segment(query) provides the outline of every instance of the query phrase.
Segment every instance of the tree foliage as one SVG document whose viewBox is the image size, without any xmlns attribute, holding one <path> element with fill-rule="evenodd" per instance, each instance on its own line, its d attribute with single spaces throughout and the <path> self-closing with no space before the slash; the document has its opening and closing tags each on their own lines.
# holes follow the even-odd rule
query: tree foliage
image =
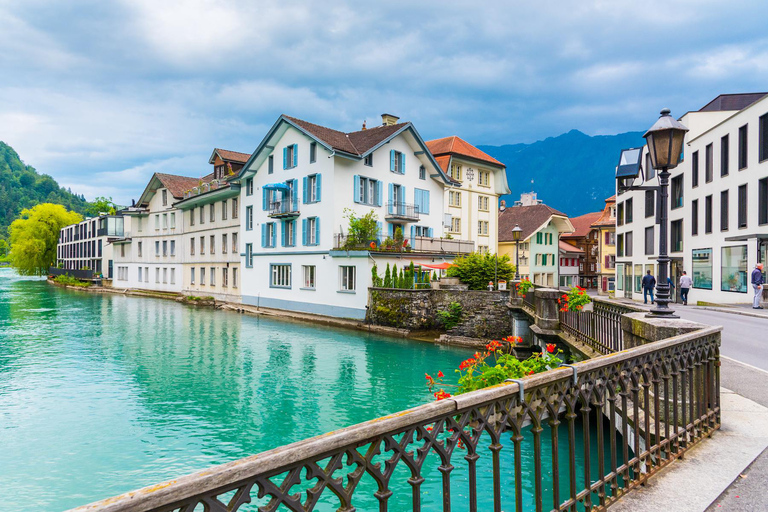
<svg viewBox="0 0 768 512">
<path fill-rule="evenodd" d="M 367 246 L 372 240 L 376 240 L 378 236 L 378 217 L 375 211 L 373 210 L 359 217 L 352 209 L 345 208 L 343 216 L 349 220 L 348 235 L 343 248 L 349 249 Z"/>
<path fill-rule="evenodd" d="M 21 217 L 13 222 L 10 227 L 10 238 L 11 242 L 10 261 L 12 266 L 22 275 L 45 275 L 56 259 L 56 248 L 61 228 L 81 221 L 82 217 L 78 213 L 67 211 L 63 206 L 49 203 L 43 203 L 21 212 Z"/>
<path fill-rule="evenodd" d="M 85 211 L 87 215 L 96 217 L 103 213 L 114 215 L 116 211 L 116 206 L 111 197 L 108 198 L 104 197 L 97 197 L 88 207 Z"/>
<path fill-rule="evenodd" d="M 474 252 L 458 258 L 454 262 L 455 266 L 450 267 L 447 272 L 448 277 L 458 277 L 462 283 L 467 284 L 470 290 L 482 290 L 487 289 L 488 283 L 496 277 L 500 280 L 511 280 L 514 276 L 515 266 L 509 262 L 509 257 L 506 255 L 498 257 L 498 269 L 496 269 L 496 262 L 495 255 L 489 253 L 483 254 Z"/>
</svg>

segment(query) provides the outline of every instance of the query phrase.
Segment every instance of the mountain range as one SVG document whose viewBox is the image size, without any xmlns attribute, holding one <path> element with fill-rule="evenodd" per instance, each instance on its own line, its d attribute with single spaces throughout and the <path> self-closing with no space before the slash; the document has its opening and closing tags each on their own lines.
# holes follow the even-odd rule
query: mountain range
<svg viewBox="0 0 768 512">
<path fill-rule="evenodd" d="M 510 205 L 520 198 L 521 193 L 534 191 L 544 203 L 572 217 L 604 209 L 604 200 L 615 193 L 615 169 L 622 149 L 642 146 L 645 142 L 641 132 L 630 132 L 614 135 L 589 136 L 577 130 L 572 130 L 561 135 L 529 144 L 517 144 L 497 146 L 480 145 L 478 148 L 505 164 L 507 168 L 507 177 L 512 194 L 501 197 Z"/>
</svg>

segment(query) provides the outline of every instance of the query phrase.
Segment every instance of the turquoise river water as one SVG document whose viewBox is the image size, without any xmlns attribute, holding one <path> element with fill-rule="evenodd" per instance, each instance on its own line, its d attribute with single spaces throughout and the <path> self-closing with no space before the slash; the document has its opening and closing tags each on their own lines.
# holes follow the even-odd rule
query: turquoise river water
<svg viewBox="0 0 768 512">
<path fill-rule="evenodd" d="M 5 510 L 64 510 L 431 401 L 425 386 L 424 373 L 455 368 L 468 355 L 465 350 L 384 336 L 188 307 L 170 301 L 63 290 L 36 278 L 18 277 L 10 269 L 0 269 L 0 482 Z M 440 482 L 436 458 L 423 486 L 424 510 L 439 510 Z M 405 510 L 411 494 L 403 472 L 389 510 Z M 467 493 L 457 466 L 454 510 L 461 510 Z M 376 499 L 369 492 L 359 498 L 358 511 L 377 510 Z M 480 483 L 490 485 L 490 467 L 480 463 Z M 335 510 L 338 506 L 330 496 L 316 510 Z"/>
</svg>

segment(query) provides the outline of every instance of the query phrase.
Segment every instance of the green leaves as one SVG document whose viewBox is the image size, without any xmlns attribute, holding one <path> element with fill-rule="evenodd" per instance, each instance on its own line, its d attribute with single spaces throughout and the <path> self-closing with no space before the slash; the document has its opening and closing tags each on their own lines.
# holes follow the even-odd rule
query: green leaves
<svg viewBox="0 0 768 512">
<path fill-rule="evenodd" d="M 10 255 L 11 264 L 21 275 L 45 275 L 56 259 L 56 249 L 61 228 L 81 221 L 82 217 L 77 213 L 67 211 L 63 206 L 49 203 L 43 203 L 32 208 L 21 212 L 21 217 L 13 222 L 10 227 L 11 250 Z"/>
<path fill-rule="evenodd" d="M 446 274 L 450 277 L 458 277 L 462 283 L 467 284 L 470 290 L 483 290 L 487 289 L 488 283 L 492 280 L 495 284 L 495 276 L 500 280 L 511 280 L 514 276 L 514 266 L 509 261 L 509 257 L 506 255 L 498 257 L 498 269 L 497 264 L 496 256 L 489 253 L 483 254 L 475 252 L 458 258 L 454 262 L 455 266 L 449 268 Z"/>
</svg>

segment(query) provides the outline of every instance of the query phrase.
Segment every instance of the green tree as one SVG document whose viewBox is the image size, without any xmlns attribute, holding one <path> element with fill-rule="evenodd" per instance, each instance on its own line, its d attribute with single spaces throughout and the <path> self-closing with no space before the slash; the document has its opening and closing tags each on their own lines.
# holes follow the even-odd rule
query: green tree
<svg viewBox="0 0 768 512">
<path fill-rule="evenodd" d="M 387 265 L 385 273 L 383 286 L 386 288 L 393 288 L 393 285 L 392 276 L 389 263 L 387 263 Z"/>
<path fill-rule="evenodd" d="M 5 259 L 8 255 L 9 250 L 9 246 L 5 239 L 0 239 L 0 259 Z"/>
<path fill-rule="evenodd" d="M 382 281 L 378 274 L 377 264 L 376 266 L 375 262 L 371 269 L 372 279 L 372 286 L 375 287 L 380 287 L 382 283 Z"/>
<path fill-rule="evenodd" d="M 45 275 L 56 260 L 56 250 L 61 228 L 81 221 L 82 217 L 78 213 L 67 211 L 63 206 L 47 203 L 43 203 L 32 208 L 23 210 L 20 217 L 10 225 L 10 239 L 11 243 L 10 260 L 12 266 L 22 275 Z"/>
<path fill-rule="evenodd" d="M 399 276 L 397 267 L 398 266 L 393 264 L 392 271 L 392 287 L 395 288 L 399 288 Z"/>
<path fill-rule="evenodd" d="M 112 215 L 114 215 L 116 211 L 116 206 L 111 197 L 108 198 L 104 197 L 97 197 L 90 205 L 85 211 L 87 215 L 94 216 L 94 217 L 98 216 L 102 213 L 106 213 Z"/>
<path fill-rule="evenodd" d="M 482 290 L 487 289 L 488 281 L 494 281 L 494 277 L 497 276 L 499 280 L 511 280 L 514 276 L 515 267 L 509 261 L 509 257 L 506 255 L 498 257 L 498 268 L 496 271 L 496 262 L 495 255 L 489 253 L 483 254 L 474 252 L 458 258 L 454 261 L 454 265 L 448 269 L 447 274 L 450 277 L 458 277 L 462 283 L 467 284 L 470 290 Z"/>
<path fill-rule="evenodd" d="M 362 216 L 358 216 L 352 209 L 344 208 L 344 217 L 349 220 L 348 235 L 343 248 L 350 249 L 367 246 L 370 241 L 377 239 L 378 235 L 378 217 L 374 209 Z"/>
</svg>

